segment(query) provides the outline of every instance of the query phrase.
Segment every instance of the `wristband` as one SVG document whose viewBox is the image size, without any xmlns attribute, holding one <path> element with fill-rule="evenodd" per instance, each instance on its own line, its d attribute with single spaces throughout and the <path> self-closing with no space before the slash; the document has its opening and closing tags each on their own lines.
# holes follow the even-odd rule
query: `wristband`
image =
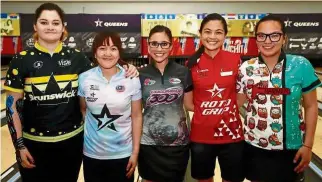
<svg viewBox="0 0 322 182">
<path fill-rule="evenodd" d="M 310 149 L 311 151 L 312 149 L 313 148 L 304 144 L 303 145 L 303 146 Z"/>
<path fill-rule="evenodd" d="M 16 150 L 26 149 L 25 148 L 24 142 L 22 137 L 21 137 L 17 139 L 15 143 L 15 146 Z"/>
</svg>

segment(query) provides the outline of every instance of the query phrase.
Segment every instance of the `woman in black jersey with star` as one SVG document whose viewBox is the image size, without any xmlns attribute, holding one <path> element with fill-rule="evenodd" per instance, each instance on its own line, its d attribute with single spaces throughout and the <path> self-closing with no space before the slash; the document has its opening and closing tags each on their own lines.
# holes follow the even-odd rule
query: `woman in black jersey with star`
<svg viewBox="0 0 322 182">
<path fill-rule="evenodd" d="M 82 160 L 83 138 L 83 123 L 77 95 L 78 85 L 78 75 L 83 72 L 91 68 L 91 63 L 85 55 L 76 49 L 72 49 L 62 46 L 62 42 L 67 36 L 67 31 L 64 25 L 64 12 L 60 7 L 52 3 L 44 3 L 36 9 L 34 22 L 33 26 L 35 31 L 35 46 L 28 50 L 23 51 L 13 57 L 8 70 L 4 87 L 7 95 L 6 107 L 8 120 L 8 125 L 15 149 L 22 179 L 24 182 L 35 181 L 75 182 L 77 181 Z M 137 76 L 138 72 L 132 64 L 126 72 L 131 76 Z"/>
</svg>

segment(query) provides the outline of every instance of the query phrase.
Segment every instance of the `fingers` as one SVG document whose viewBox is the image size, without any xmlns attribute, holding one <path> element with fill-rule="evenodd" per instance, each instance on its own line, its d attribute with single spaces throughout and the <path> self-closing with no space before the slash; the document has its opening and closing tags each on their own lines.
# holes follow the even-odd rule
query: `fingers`
<svg viewBox="0 0 322 182">
<path fill-rule="evenodd" d="M 129 67 L 126 71 L 126 77 L 129 77 L 133 78 L 138 76 L 138 72 L 136 68 L 132 65 L 129 65 Z"/>
<path fill-rule="evenodd" d="M 128 70 L 128 66 L 127 65 L 123 65 L 123 68 L 127 71 Z"/>
<path fill-rule="evenodd" d="M 132 165 L 132 163 L 133 162 L 129 161 L 126 168 L 126 171 L 129 171 Z"/>
<path fill-rule="evenodd" d="M 298 167 L 295 168 L 295 172 L 299 173 L 304 171 L 304 170 L 307 166 L 306 162 L 303 160 L 301 160 L 300 164 L 296 166 Z"/>
<path fill-rule="evenodd" d="M 132 162 L 130 162 L 130 167 L 126 175 L 128 179 L 129 178 L 133 175 L 133 174 L 135 170 L 135 165 L 132 165 Z"/>
<path fill-rule="evenodd" d="M 21 161 L 22 161 L 21 165 L 25 168 L 33 168 L 35 167 L 34 162 L 34 160 L 30 153 L 27 151 L 22 151 L 24 152 L 20 152 Z"/>
<path fill-rule="evenodd" d="M 301 155 L 301 151 L 299 150 L 296 154 L 293 160 L 294 163 L 297 163 L 299 158 Z"/>
</svg>

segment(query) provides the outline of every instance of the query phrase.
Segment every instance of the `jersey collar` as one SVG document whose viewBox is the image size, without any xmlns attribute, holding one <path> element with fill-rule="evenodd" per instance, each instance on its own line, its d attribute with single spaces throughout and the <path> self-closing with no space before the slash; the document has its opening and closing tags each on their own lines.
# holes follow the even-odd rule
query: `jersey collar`
<svg viewBox="0 0 322 182">
<path fill-rule="evenodd" d="M 221 48 L 218 52 L 213 58 L 205 52 L 202 53 L 202 57 L 203 55 L 206 59 L 210 60 L 214 60 L 220 57 L 221 54 L 223 50 Z"/>
<path fill-rule="evenodd" d="M 34 46 L 36 49 L 42 52 L 50 54 L 51 53 L 47 50 L 49 49 L 47 49 L 42 46 L 37 42 L 36 42 Z M 63 45 L 61 41 L 55 49 L 53 53 L 59 53 L 62 49 Z"/>
<path fill-rule="evenodd" d="M 117 77 L 123 76 L 125 73 L 125 71 L 123 67 L 118 64 L 116 65 L 120 70 L 120 71 L 111 77 L 111 80 Z M 105 79 L 104 75 L 103 74 L 100 66 L 98 66 L 96 67 L 97 73 L 100 77 Z"/>
<path fill-rule="evenodd" d="M 173 60 L 169 60 L 167 65 L 165 67 L 163 75 L 164 73 L 165 75 L 165 73 L 169 68 L 172 64 L 173 66 Z M 156 66 L 155 60 L 154 62 L 153 60 L 151 64 L 153 68 L 160 72 L 160 71 Z"/>
</svg>

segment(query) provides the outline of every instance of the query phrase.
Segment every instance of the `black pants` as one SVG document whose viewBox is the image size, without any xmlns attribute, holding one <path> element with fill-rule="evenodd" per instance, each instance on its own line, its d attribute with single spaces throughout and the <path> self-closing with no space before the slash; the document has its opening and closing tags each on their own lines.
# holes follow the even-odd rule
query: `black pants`
<svg viewBox="0 0 322 182">
<path fill-rule="evenodd" d="M 25 144 L 33 158 L 35 162 L 35 168 L 30 169 L 24 168 L 19 165 L 21 176 L 23 182 L 77 182 L 78 177 L 81 164 L 82 160 L 83 138 L 83 132 L 69 139 L 62 141 L 53 143 L 43 142 L 38 142 L 25 139 Z"/>
<path fill-rule="evenodd" d="M 246 178 L 251 181 L 272 182 L 290 182 L 301 181 L 302 178 L 304 178 L 304 173 L 297 174 L 294 170 L 299 163 L 301 159 L 296 163 L 293 163 L 293 160 L 298 150 L 273 151 L 271 151 L 255 147 L 245 142 L 244 157 L 245 162 L 244 163 L 244 167 L 246 174 Z"/>
<path fill-rule="evenodd" d="M 193 178 L 199 180 L 212 178 L 214 176 L 214 172 L 216 161 L 217 156 L 221 171 L 221 177 L 225 180 L 235 182 L 239 182 L 244 180 L 243 165 L 243 157 L 244 141 L 240 141 L 240 142 L 224 144 L 206 144 L 191 142 L 191 174 Z"/>
<path fill-rule="evenodd" d="M 127 172 L 126 169 L 129 159 L 129 157 L 120 159 L 102 160 L 90 158 L 86 156 L 84 156 L 83 160 L 83 164 L 84 176 L 85 182 L 133 182 L 134 180 L 134 174 L 129 178 L 126 177 Z"/>
</svg>

